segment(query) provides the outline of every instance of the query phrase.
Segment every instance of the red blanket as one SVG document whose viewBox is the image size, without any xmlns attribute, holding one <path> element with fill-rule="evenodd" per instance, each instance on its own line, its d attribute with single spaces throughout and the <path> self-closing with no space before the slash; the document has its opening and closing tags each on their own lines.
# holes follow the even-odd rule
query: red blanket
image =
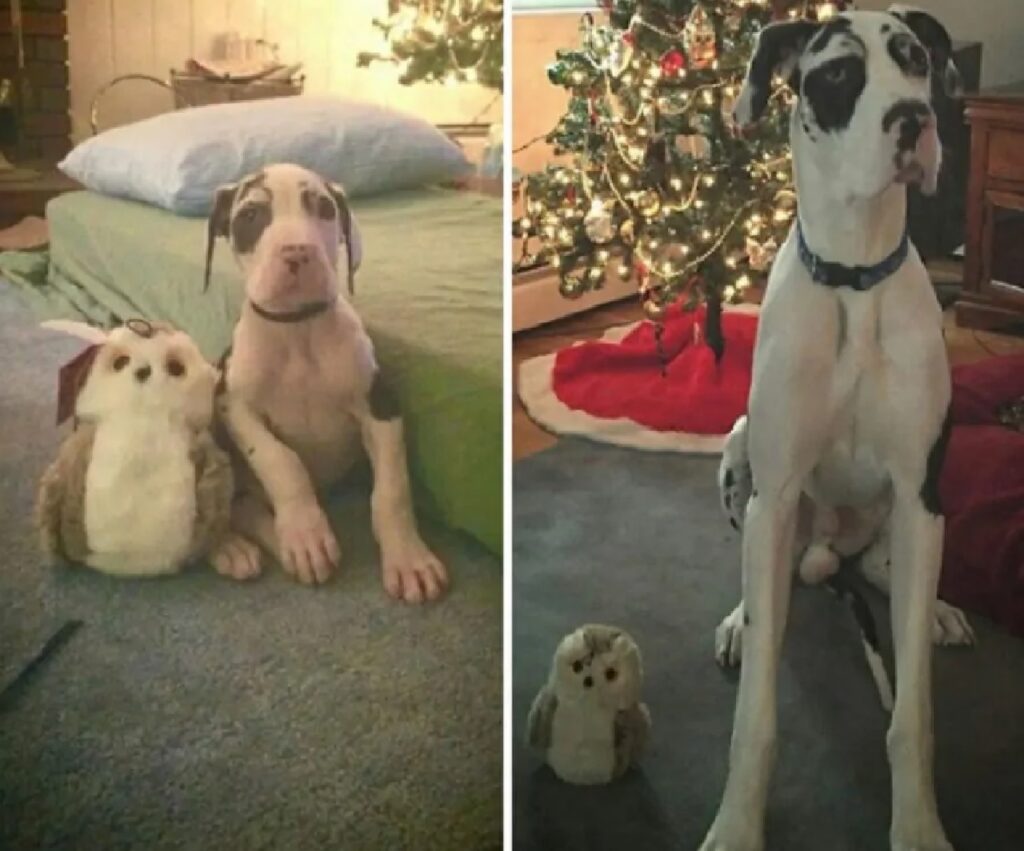
<svg viewBox="0 0 1024 851">
<path fill-rule="evenodd" d="M 1004 404 L 1024 395 L 1024 355 L 994 358 L 953 368 L 954 393 L 951 413 L 954 425 L 941 480 L 941 496 L 947 517 L 943 570 L 939 591 L 945 600 L 969 610 L 981 612 L 1020 636 L 1024 636 L 1024 435 L 997 424 L 996 411 Z"/>
</svg>

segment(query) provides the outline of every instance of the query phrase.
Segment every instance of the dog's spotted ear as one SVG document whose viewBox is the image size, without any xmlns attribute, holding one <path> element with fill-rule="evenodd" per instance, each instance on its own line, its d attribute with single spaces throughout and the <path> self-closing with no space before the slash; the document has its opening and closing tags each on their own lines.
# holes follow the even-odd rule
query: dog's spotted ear
<svg viewBox="0 0 1024 851">
<path fill-rule="evenodd" d="M 361 235 L 350 208 L 344 190 L 339 184 L 331 182 L 327 184 L 327 190 L 337 205 L 339 220 L 340 235 L 345 245 L 348 267 L 348 286 L 350 294 L 354 294 L 354 278 L 355 272 L 361 264 L 362 252 Z"/>
<path fill-rule="evenodd" d="M 734 119 L 739 127 L 744 128 L 756 122 L 765 111 L 772 88 L 772 77 L 777 74 L 788 81 L 795 91 L 799 92 L 798 62 L 808 42 L 822 25 L 808 20 L 796 20 L 770 24 L 760 32 L 755 50 L 750 62 L 742 89 L 734 107 Z"/>
<path fill-rule="evenodd" d="M 960 73 L 953 59 L 953 49 L 951 37 L 943 25 L 930 14 L 919 9 L 901 4 L 893 4 L 887 11 L 900 20 L 912 31 L 929 53 L 933 72 L 938 78 L 946 94 L 951 97 L 961 97 L 963 93 L 963 85 Z"/>
<path fill-rule="evenodd" d="M 208 290 L 215 243 L 218 237 L 229 238 L 230 228 L 230 214 L 239 184 L 228 184 L 217 189 L 208 222 L 204 280 L 204 292 Z"/>
</svg>

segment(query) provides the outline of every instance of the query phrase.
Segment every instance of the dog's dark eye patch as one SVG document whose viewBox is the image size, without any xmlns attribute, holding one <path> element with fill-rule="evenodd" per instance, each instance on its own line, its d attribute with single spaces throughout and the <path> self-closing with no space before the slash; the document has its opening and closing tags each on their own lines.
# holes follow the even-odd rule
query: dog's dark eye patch
<svg viewBox="0 0 1024 851">
<path fill-rule="evenodd" d="M 231 224 L 231 234 L 233 246 L 238 253 L 243 254 L 251 252 L 262 234 L 272 220 L 272 211 L 269 203 L 253 201 L 245 204 L 238 208 L 234 214 Z"/>
<path fill-rule="evenodd" d="M 927 77 L 929 70 L 929 62 L 927 52 L 910 34 L 900 33 L 891 36 L 887 43 L 888 52 L 898 67 L 908 76 L 923 78 Z"/>
<path fill-rule="evenodd" d="M 310 188 L 303 189 L 301 197 L 303 208 L 308 214 L 315 216 L 323 220 L 332 221 L 336 218 L 337 213 L 337 209 L 331 198 L 318 192 L 317 190 Z"/>
<path fill-rule="evenodd" d="M 320 196 L 318 201 L 317 214 L 323 220 L 331 221 L 335 219 L 336 215 L 336 208 L 332 200 L 326 196 Z"/>
<path fill-rule="evenodd" d="M 575 673 L 579 673 L 582 671 L 583 665 L 581 661 L 577 660 L 572 663 L 572 668 Z"/>
<path fill-rule="evenodd" d="M 866 72 L 864 59 L 860 56 L 844 56 L 826 62 L 805 74 L 803 85 L 804 96 L 818 126 L 823 132 L 835 132 L 846 128 L 850 122 L 860 96 L 866 86 Z"/>
</svg>

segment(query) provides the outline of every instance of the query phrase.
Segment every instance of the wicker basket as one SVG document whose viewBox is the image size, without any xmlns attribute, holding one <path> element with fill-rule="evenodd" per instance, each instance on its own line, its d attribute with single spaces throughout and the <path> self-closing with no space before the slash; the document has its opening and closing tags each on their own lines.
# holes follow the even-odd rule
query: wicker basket
<svg viewBox="0 0 1024 851">
<path fill-rule="evenodd" d="M 221 81 L 197 75 L 171 71 L 171 87 L 173 91 L 176 109 L 194 106 L 300 95 L 303 91 L 304 79 L 302 75 L 286 80 Z"/>
</svg>

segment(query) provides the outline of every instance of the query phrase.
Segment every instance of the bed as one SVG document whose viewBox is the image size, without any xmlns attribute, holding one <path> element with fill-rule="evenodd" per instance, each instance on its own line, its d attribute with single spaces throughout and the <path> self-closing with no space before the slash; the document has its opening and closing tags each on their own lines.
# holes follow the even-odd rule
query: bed
<svg viewBox="0 0 1024 851">
<path fill-rule="evenodd" d="M 356 279 L 355 302 L 377 346 L 379 361 L 395 382 L 407 429 L 411 470 L 420 509 L 437 520 L 470 534 L 495 552 L 500 552 L 502 517 L 502 378 L 501 201 L 481 194 L 434 188 L 422 188 L 353 200 L 364 243 L 364 263 Z M 242 295 L 242 282 L 226 244 L 219 244 L 209 293 L 202 290 L 206 220 L 178 216 L 151 206 L 83 191 L 57 197 L 46 207 L 51 241 L 47 252 L 8 252 L 0 255 L 0 274 L 18 286 L 40 316 L 84 318 L 103 325 L 137 315 L 168 321 L 190 332 L 208 358 L 216 361 L 227 347 Z"/>
</svg>

